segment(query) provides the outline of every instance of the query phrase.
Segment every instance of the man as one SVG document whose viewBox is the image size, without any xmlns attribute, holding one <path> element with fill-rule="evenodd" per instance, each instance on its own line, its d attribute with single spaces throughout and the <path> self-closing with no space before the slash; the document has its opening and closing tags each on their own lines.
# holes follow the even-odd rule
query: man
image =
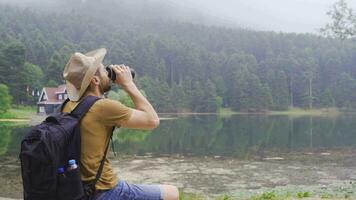
<svg viewBox="0 0 356 200">
<path fill-rule="evenodd" d="M 156 128 L 159 124 L 159 119 L 157 113 L 147 99 L 140 92 L 133 81 L 129 67 L 122 65 L 112 65 L 117 77 L 115 83 L 128 93 L 135 105 L 135 109 L 127 107 L 117 101 L 103 98 L 97 101 L 89 110 L 82 120 L 80 125 L 81 131 L 81 157 L 80 164 L 82 181 L 89 181 L 94 180 L 105 151 L 106 147 L 109 143 L 111 133 L 113 126 L 126 128 L 150 130 Z M 63 75 L 66 82 L 67 93 L 70 100 L 63 109 L 63 112 L 71 112 L 83 97 L 90 95 L 99 97 L 103 97 L 104 93 L 109 91 L 111 82 L 102 63 L 107 50 L 102 48 L 90 52 L 85 54 L 78 53 L 74 53 L 69 60 L 64 70 Z M 107 199 L 118 199 L 122 200 L 131 199 L 160 200 L 158 199 L 171 200 L 178 200 L 179 193 L 175 186 L 167 185 L 142 185 L 130 184 L 121 179 L 119 181 L 108 159 L 105 159 L 103 170 L 100 178 L 96 184 L 96 188 L 99 192 L 96 199 L 102 200 Z"/>
</svg>

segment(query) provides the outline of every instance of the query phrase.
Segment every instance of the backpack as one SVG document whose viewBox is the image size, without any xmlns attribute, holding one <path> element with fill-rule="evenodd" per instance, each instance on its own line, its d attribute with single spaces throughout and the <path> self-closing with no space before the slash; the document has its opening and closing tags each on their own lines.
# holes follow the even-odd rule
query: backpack
<svg viewBox="0 0 356 200">
<path fill-rule="evenodd" d="M 79 165 L 78 164 L 76 169 L 71 170 L 67 170 L 69 159 L 75 159 L 79 164 L 81 147 L 80 136 L 80 122 L 86 113 L 95 102 L 101 98 L 93 96 L 86 96 L 71 113 L 58 112 L 48 117 L 41 123 L 35 126 L 26 134 L 21 143 L 21 149 L 19 157 L 21 162 L 21 170 L 23 183 L 24 195 L 24 200 L 79 200 L 90 199 L 95 191 L 95 184 L 100 177 L 108 147 L 107 146 L 97 174 L 96 179 L 89 184 L 83 184 L 81 180 Z M 61 106 L 61 110 L 69 100 L 68 98 Z M 64 173 L 56 171 L 60 168 L 65 169 Z"/>
</svg>

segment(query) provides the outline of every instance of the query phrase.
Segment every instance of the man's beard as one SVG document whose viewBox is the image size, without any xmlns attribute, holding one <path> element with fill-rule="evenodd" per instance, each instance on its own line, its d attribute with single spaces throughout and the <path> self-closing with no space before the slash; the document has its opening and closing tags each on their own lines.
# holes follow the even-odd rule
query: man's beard
<svg viewBox="0 0 356 200">
<path fill-rule="evenodd" d="M 111 88 L 111 84 L 105 84 L 104 86 L 103 82 L 102 80 L 99 86 L 99 87 L 101 94 L 104 94 L 110 91 Z"/>
</svg>

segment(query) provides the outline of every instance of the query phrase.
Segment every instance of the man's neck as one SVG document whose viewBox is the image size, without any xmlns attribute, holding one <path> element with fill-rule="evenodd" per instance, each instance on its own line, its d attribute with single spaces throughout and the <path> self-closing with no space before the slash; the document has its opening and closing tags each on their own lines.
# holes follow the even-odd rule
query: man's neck
<svg viewBox="0 0 356 200">
<path fill-rule="evenodd" d="M 88 91 L 84 93 L 83 97 L 88 96 L 92 96 L 103 97 L 103 93 L 102 95 L 101 92 L 97 89 L 93 91 Z"/>
</svg>

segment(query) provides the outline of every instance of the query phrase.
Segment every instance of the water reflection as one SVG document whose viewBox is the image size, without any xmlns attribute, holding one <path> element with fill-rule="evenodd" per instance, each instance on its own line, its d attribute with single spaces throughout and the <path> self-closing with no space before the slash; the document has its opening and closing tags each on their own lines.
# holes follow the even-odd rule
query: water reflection
<svg viewBox="0 0 356 200">
<path fill-rule="evenodd" d="M 215 155 L 232 156 L 242 158 L 249 158 L 253 156 L 263 157 L 266 154 L 287 153 L 291 151 L 302 151 L 325 150 L 335 148 L 356 147 L 355 115 L 346 115 L 335 118 L 321 117 L 304 117 L 294 118 L 281 116 L 235 115 L 229 118 L 220 118 L 216 116 L 194 116 L 181 118 L 174 120 L 163 121 L 159 128 L 149 133 L 145 132 L 127 130 L 121 129 L 115 139 L 115 143 L 118 148 L 120 153 L 143 155 L 147 153 L 160 154 L 177 154 L 202 156 L 209 155 Z"/>
<path fill-rule="evenodd" d="M 326 150 L 335 148 L 356 147 L 356 134 L 355 115 L 342 115 L 334 118 L 324 117 L 304 117 L 294 118 L 283 116 L 241 115 L 237 115 L 227 118 L 221 118 L 217 116 L 198 116 L 180 117 L 174 120 L 166 120 L 162 121 L 160 127 L 150 132 L 122 129 L 116 131 L 114 138 L 115 148 L 119 153 L 133 155 L 144 155 L 150 153 L 156 155 L 169 154 L 176 154 L 202 156 L 210 156 L 214 155 L 231 156 L 246 159 L 253 157 L 263 157 L 267 155 L 275 155 L 279 153 L 287 153 L 291 151 L 303 151 Z M 18 155 L 21 140 L 24 134 L 29 128 L 25 125 L 18 125 L 11 123 L 0 123 L 0 155 Z"/>
<path fill-rule="evenodd" d="M 20 143 L 24 134 L 28 131 L 28 125 L 21 124 L 10 122 L 0 122 L 0 155 L 17 156 L 20 150 Z"/>
</svg>

